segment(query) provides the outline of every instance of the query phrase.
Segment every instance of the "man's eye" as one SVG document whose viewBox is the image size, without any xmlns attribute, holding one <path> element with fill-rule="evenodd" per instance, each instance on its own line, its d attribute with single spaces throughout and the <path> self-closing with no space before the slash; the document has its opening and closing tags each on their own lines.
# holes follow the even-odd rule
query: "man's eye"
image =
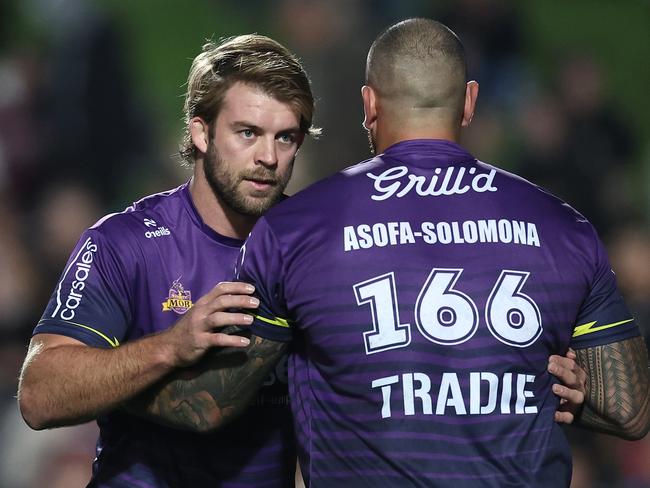
<svg viewBox="0 0 650 488">
<path fill-rule="evenodd" d="M 280 141 L 284 143 L 290 144 L 294 143 L 296 139 L 294 135 L 292 134 L 283 134 L 279 136 Z"/>
<path fill-rule="evenodd" d="M 245 129 L 239 132 L 241 133 L 243 137 L 248 139 L 253 137 L 254 135 L 254 133 L 252 129 Z"/>
</svg>

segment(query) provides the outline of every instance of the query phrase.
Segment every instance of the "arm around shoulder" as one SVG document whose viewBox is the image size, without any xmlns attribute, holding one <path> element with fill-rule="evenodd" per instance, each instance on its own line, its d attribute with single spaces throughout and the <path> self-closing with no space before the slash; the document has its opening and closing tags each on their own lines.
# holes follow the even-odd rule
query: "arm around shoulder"
<svg viewBox="0 0 650 488">
<path fill-rule="evenodd" d="M 199 432 L 211 432 L 219 429 L 241 414 L 256 396 L 264 380 L 287 349 L 288 343 L 273 341 L 252 335 L 250 345 L 245 349 L 215 349 L 196 365 L 174 373 L 126 405 L 129 411 L 159 423 L 184 430 Z"/>
<path fill-rule="evenodd" d="M 194 364 L 209 350 L 219 346 L 243 347 L 249 343 L 247 339 L 216 332 L 224 326 L 250 323 L 251 317 L 245 314 L 226 311 L 235 308 L 255 308 L 249 295 L 253 291 L 246 284 L 224 282 L 217 285 L 197 302 L 176 324 L 167 330 L 110 348 L 91 347 L 75 339 L 63 335 L 43 333 L 34 335 L 23 366 L 19 385 L 18 400 L 22 415 L 31 428 L 40 429 L 82 423 L 120 406 L 160 380 L 173 370 Z"/>
<path fill-rule="evenodd" d="M 21 372 L 17 397 L 22 416 L 30 427 L 37 430 L 80 423 L 91 420 L 104 412 L 111 410 L 170 370 L 174 363 L 173 352 L 160 338 L 138 341 L 111 349 L 91 347 L 73 338 L 55 334 L 38 334 L 33 337 Z"/>
<path fill-rule="evenodd" d="M 577 425 L 617 436 L 629 440 L 637 440 L 643 438 L 650 429 L 650 375 L 646 345 L 642 337 L 634 338 L 599 346 L 576 350 L 578 363 L 587 372 L 588 382 L 586 399 L 584 408 L 576 423 Z"/>
</svg>

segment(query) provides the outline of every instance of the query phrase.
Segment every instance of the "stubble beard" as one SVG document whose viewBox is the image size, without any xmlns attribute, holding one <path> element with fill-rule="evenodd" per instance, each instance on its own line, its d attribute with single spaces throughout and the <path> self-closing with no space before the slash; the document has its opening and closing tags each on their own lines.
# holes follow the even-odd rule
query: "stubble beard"
<svg viewBox="0 0 650 488">
<path fill-rule="evenodd" d="M 254 170 L 247 170 L 237 173 L 227 171 L 227 165 L 221 157 L 213 141 L 210 141 L 209 146 L 203 161 L 205 177 L 215 196 L 226 205 L 239 214 L 254 217 L 259 217 L 280 200 L 283 192 L 287 185 L 292 171 L 293 159 L 285 176 L 281 178 L 272 170 L 261 166 Z M 266 195 L 257 197 L 244 195 L 239 187 L 243 179 L 253 179 L 272 180 L 275 184 Z"/>
</svg>

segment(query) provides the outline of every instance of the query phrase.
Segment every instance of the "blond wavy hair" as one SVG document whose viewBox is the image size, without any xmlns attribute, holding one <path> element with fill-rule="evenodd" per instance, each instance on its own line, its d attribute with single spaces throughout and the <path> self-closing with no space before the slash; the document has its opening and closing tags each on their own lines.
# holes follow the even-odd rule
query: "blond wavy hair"
<svg viewBox="0 0 650 488">
<path fill-rule="evenodd" d="M 312 125 L 314 110 L 314 100 L 309 79 L 298 58 L 281 44 L 265 36 L 253 34 L 225 38 L 218 43 L 210 41 L 204 45 L 202 51 L 193 61 L 188 78 L 184 106 L 185 131 L 182 144 L 179 152 L 184 162 L 191 165 L 195 162 L 196 150 L 190 137 L 190 120 L 195 117 L 200 117 L 211 127 L 218 114 L 226 92 L 235 82 L 244 82 L 258 87 L 279 101 L 290 104 L 300 117 L 300 129 L 305 135 L 318 136 L 321 131 Z"/>
</svg>

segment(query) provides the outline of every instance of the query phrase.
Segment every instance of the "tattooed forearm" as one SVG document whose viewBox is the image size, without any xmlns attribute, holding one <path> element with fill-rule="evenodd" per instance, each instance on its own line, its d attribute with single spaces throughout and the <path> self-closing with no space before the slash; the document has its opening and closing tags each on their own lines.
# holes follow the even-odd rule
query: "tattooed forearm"
<svg viewBox="0 0 650 488">
<path fill-rule="evenodd" d="M 650 377 L 647 352 L 643 338 L 640 337 L 607 345 L 589 348 L 576 351 L 578 363 L 584 368 L 588 375 L 588 385 L 584 408 L 577 422 L 581 426 L 629 439 L 638 439 L 644 436 L 650 427 Z"/>
<path fill-rule="evenodd" d="M 130 404 L 127 408 L 132 412 L 161 423 L 186 430 L 205 432 L 221 427 L 242 412 L 252 401 L 264 380 L 286 350 L 287 344 L 271 341 L 252 335 L 250 345 L 245 349 L 216 349 L 197 365 L 174 374 Z"/>
</svg>

